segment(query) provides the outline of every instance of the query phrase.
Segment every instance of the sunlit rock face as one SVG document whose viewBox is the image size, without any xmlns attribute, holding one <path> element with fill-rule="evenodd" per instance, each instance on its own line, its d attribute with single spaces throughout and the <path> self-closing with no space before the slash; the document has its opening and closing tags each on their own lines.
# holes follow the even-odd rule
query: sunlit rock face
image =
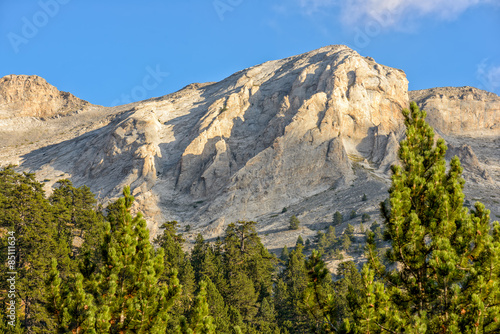
<svg viewBox="0 0 500 334">
<path fill-rule="evenodd" d="M 124 185 L 130 184 L 137 201 L 137 206 L 152 222 L 150 227 L 155 231 L 157 223 L 165 219 L 176 219 L 194 226 L 210 225 L 209 229 L 214 234 L 220 233 L 226 224 L 236 219 L 253 219 L 257 216 L 300 201 L 328 189 L 344 185 L 353 179 L 352 160 L 367 159 L 376 167 L 387 168 L 395 159 L 394 153 L 402 127 L 401 109 L 408 105 L 407 79 L 403 71 L 378 64 L 371 58 L 366 58 L 345 46 L 329 46 L 308 53 L 280 60 L 272 61 L 243 70 L 218 83 L 194 84 L 170 95 L 108 110 L 110 120 L 101 127 L 64 141 L 29 152 L 22 157 L 22 167 L 71 177 L 76 184 L 86 184 L 104 200 L 117 197 Z M 2 79 L 4 89 L 0 91 L 3 104 L 33 116 L 51 116 L 70 111 L 87 103 L 67 93 L 61 93 L 38 77 L 9 76 Z"/>
<path fill-rule="evenodd" d="M 47 192 L 58 179 L 69 178 L 77 185 L 87 184 L 104 204 L 118 197 L 125 185 L 130 185 L 136 198 L 135 209 L 144 212 L 154 235 L 165 220 L 178 220 L 182 226 L 190 225 L 193 233 L 202 232 L 208 237 L 220 235 L 227 224 L 239 219 L 258 220 L 264 242 L 271 247 L 294 245 L 298 233 L 306 237 L 316 235 L 316 229 L 328 225 L 336 209 L 347 215 L 352 209 L 377 216 L 378 202 L 386 198 L 390 175 L 389 166 L 396 162 L 398 144 L 405 133 L 401 109 L 408 107 L 409 96 L 428 112 L 428 120 L 450 145 L 449 156 L 457 155 L 463 160 L 466 176 L 478 186 L 497 184 L 500 177 L 500 159 L 495 134 L 498 129 L 498 96 L 472 88 L 440 88 L 408 93 L 408 82 L 403 71 L 378 64 L 371 58 L 361 56 L 344 45 L 326 47 L 294 57 L 268 62 L 240 71 L 217 83 L 192 84 L 175 93 L 127 105 L 110 108 L 95 106 L 57 89 L 36 76 L 8 76 L 0 79 L 0 158 L 3 165 L 12 162 L 20 164 L 19 169 L 37 172 L 41 180 L 46 180 Z M 303 227 L 296 232 L 286 230 L 289 215 L 280 213 L 285 206 L 300 219 Z M 360 200 L 367 193 L 367 201 Z"/>
<path fill-rule="evenodd" d="M 415 101 L 423 109 L 427 111 L 429 123 L 440 133 L 452 135 L 466 135 L 481 136 L 500 135 L 500 97 L 496 94 L 475 88 L 467 87 L 444 87 L 413 91 L 409 94 L 410 100 Z"/>
<path fill-rule="evenodd" d="M 35 75 L 31 76 L 23 75 L 8 75 L 0 79 L 0 118 L 7 118 L 19 116 L 44 117 L 51 117 L 63 115 L 72 112 L 80 110 L 91 105 L 89 103 L 80 99 L 69 93 L 60 91 L 53 86 L 47 83 L 45 79 Z"/>
</svg>

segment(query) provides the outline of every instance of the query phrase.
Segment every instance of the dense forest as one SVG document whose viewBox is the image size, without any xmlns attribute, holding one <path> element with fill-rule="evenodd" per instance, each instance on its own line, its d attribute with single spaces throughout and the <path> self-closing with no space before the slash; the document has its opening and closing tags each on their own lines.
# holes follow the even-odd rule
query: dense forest
<svg viewBox="0 0 500 334">
<path fill-rule="evenodd" d="M 404 110 L 407 138 L 401 142 L 399 152 L 400 164 L 392 167 L 392 183 L 387 200 L 379 207 L 385 223 L 367 229 L 364 250 L 368 262 L 359 270 L 352 261 L 341 262 L 333 276 L 326 267 L 325 258 L 338 257 L 341 251 L 349 249 L 352 237 L 352 225 L 337 238 L 334 226 L 343 218 L 337 211 L 331 226 L 317 235 L 316 242 L 305 244 L 300 237 L 293 249 L 284 248 L 279 259 L 265 248 L 257 235 L 255 222 L 239 221 L 228 225 L 222 237 L 208 244 L 199 234 L 192 250 L 186 253 L 183 238 L 175 221 L 165 222 L 159 235 L 151 242 L 145 219 L 139 214 L 130 213 L 134 199 L 127 186 L 121 198 L 104 208 L 99 205 L 88 187 L 76 187 L 68 180 L 61 180 L 50 196 L 44 194 L 43 183 L 37 182 L 34 174 L 16 172 L 13 165 L 0 170 L 0 260 L 5 266 L 0 275 L 0 285 L 2 304 L 0 327 L 2 333 L 241 333 L 500 333 L 500 224 L 490 222 L 489 211 L 479 202 L 471 211 L 464 207 L 462 169 L 457 158 L 452 159 L 448 169 L 444 158 L 447 147 L 442 139 L 435 141 L 433 129 L 425 122 L 425 114 L 412 102 L 410 110 Z M 300 222 L 292 217 L 289 228 L 297 228 Z"/>
</svg>

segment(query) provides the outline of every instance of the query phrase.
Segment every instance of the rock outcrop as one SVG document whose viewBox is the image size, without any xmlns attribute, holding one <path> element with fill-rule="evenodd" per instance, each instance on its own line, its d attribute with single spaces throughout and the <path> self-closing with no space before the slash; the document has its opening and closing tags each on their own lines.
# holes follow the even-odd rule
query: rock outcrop
<svg viewBox="0 0 500 334">
<path fill-rule="evenodd" d="M 489 174 L 481 165 L 476 155 L 472 149 L 470 145 L 464 144 L 458 147 L 452 144 L 448 144 L 448 149 L 446 155 L 447 160 L 452 158 L 452 157 L 456 156 L 460 159 L 461 165 L 466 172 L 465 175 L 471 180 L 475 182 L 482 182 L 487 181 L 491 182 L 492 180 Z"/>
<path fill-rule="evenodd" d="M 195 232 L 203 231 L 208 238 L 222 234 L 227 224 L 239 219 L 258 220 L 264 242 L 271 247 L 295 244 L 298 233 L 307 238 L 331 222 L 333 213 L 338 209 L 347 217 L 352 210 L 377 216 L 379 202 L 386 198 L 391 165 L 397 161 L 397 151 L 404 129 L 401 109 L 408 107 L 409 96 L 428 111 L 430 122 L 450 145 L 449 156 L 458 154 L 468 176 L 475 181 L 469 193 L 479 194 L 490 191 L 482 186 L 495 187 L 500 176 L 500 160 L 496 135 L 498 128 L 498 96 L 472 88 L 439 88 L 407 93 L 408 82 L 403 71 L 378 64 L 371 58 L 362 56 L 345 46 L 327 47 L 285 59 L 267 62 L 241 71 L 217 83 L 192 84 L 172 94 L 114 108 L 85 107 L 85 102 L 65 93 L 51 92 L 43 79 L 32 78 L 30 86 L 38 89 L 22 89 L 21 79 L 3 78 L 0 82 L 15 81 L 20 83 L 1 86 L 18 87 L 2 95 L 0 102 L 11 107 L 9 119 L 0 119 L 1 162 L 19 161 L 20 169 L 37 172 L 41 179 L 47 181 L 47 191 L 60 178 L 70 178 L 77 185 L 87 184 L 103 203 L 116 198 L 125 185 L 130 185 L 136 200 L 136 208 L 146 215 L 153 236 L 164 220 L 178 220 L 182 226 L 190 225 Z M 280 213 L 285 206 L 304 223 L 299 232 L 284 231 L 290 215 Z M 23 114 L 48 118 L 44 121 L 33 117 L 14 117 Z M 86 113 L 71 113 L 84 105 Z M 28 132 L 33 143 L 24 143 Z M 476 135 L 482 138 L 478 143 L 472 139 Z M 14 135 L 25 130 L 20 139 Z M 49 117 L 62 114 L 68 117 Z"/>
<path fill-rule="evenodd" d="M 176 93 L 138 103 L 102 128 L 69 141 L 35 151 L 25 156 L 23 166 L 34 170 L 48 168 L 71 175 L 75 183 L 88 185 L 103 198 L 118 196 L 124 184 L 131 184 L 141 209 L 147 216 L 156 220 L 175 219 L 194 225 L 204 225 L 215 221 L 214 228 L 236 219 L 253 219 L 257 216 L 291 204 L 330 188 L 346 184 L 353 178 L 351 159 L 368 159 L 377 166 L 383 162 L 386 166 L 390 148 L 400 135 L 402 124 L 401 109 L 407 106 L 407 80 L 403 71 L 380 65 L 344 46 L 329 46 L 305 54 L 266 63 L 241 71 L 218 83 L 191 85 Z"/>
<path fill-rule="evenodd" d="M 40 117 L 50 117 L 63 115 L 91 106 L 88 102 L 80 99 L 69 93 L 60 91 L 55 87 L 47 83 L 45 79 L 35 75 L 30 76 L 26 75 L 7 75 L 0 79 L 0 118 L 8 118 L 17 116 Z"/>
<path fill-rule="evenodd" d="M 475 88 L 467 87 L 449 87 L 435 88 L 408 92 L 410 100 L 417 102 L 420 108 L 426 110 L 428 114 L 428 121 L 435 129 L 444 134 L 459 135 L 472 134 L 473 136 L 484 135 L 500 135 L 500 97 L 496 94 Z"/>
</svg>

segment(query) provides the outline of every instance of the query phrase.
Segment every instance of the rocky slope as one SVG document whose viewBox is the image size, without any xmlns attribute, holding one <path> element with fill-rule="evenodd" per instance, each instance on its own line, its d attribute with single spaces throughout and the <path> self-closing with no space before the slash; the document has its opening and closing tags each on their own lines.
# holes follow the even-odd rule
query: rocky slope
<svg viewBox="0 0 500 334">
<path fill-rule="evenodd" d="M 417 102 L 421 108 L 428 112 L 428 121 L 437 131 L 443 134 L 463 136 L 469 134 L 473 136 L 496 135 L 500 135 L 500 99 L 496 94 L 488 92 L 472 87 L 445 87 L 414 91 L 409 92 L 409 99 Z"/>
<path fill-rule="evenodd" d="M 472 87 L 443 87 L 409 92 L 409 98 L 416 101 L 419 106 L 428 112 L 428 122 L 434 127 L 438 134 L 445 139 L 448 145 L 447 158 L 457 155 L 460 159 L 464 169 L 466 203 L 472 206 L 475 201 L 482 201 L 492 212 L 491 216 L 493 220 L 500 218 L 500 158 L 500 96 Z"/>
<path fill-rule="evenodd" d="M 403 71 L 381 65 L 344 46 L 329 46 L 297 56 L 269 62 L 243 70 L 218 83 L 192 84 L 173 94 L 114 108 L 91 106 L 84 112 L 58 118 L 11 117 L 0 121 L 0 138 L 9 138 L 0 149 L 1 163 L 20 163 L 20 169 L 37 171 L 40 179 L 46 181 L 48 191 L 57 179 L 70 177 L 76 185 L 86 184 L 105 202 L 119 195 L 124 185 L 130 184 L 137 201 L 137 208 L 145 213 L 154 235 L 162 221 L 176 219 L 184 226 L 193 226 L 191 237 L 201 230 L 207 238 L 218 236 L 227 224 L 238 219 L 253 219 L 259 222 L 258 228 L 266 245 L 272 249 L 294 244 L 298 235 L 312 236 L 331 221 L 333 213 L 338 209 L 347 217 L 352 210 L 357 210 L 358 216 L 338 227 L 338 233 L 349 223 L 358 224 L 362 213 L 368 213 L 377 219 L 379 201 L 384 200 L 389 182 L 388 167 L 396 161 L 396 151 L 403 132 L 401 109 L 408 106 L 408 82 Z M 449 117 L 438 114 L 437 110 L 453 111 L 445 104 L 465 106 L 460 96 L 437 90 L 410 92 L 410 97 L 429 109 L 429 119 L 439 126 L 438 131 L 453 147 L 450 151 L 464 158 L 467 176 L 474 181 L 470 194 L 494 193 L 484 187 L 498 187 L 500 164 L 498 152 L 490 153 L 498 143 L 498 121 L 484 122 L 483 130 L 489 133 L 488 141 L 480 140 L 485 149 L 464 137 L 449 135 L 456 125 L 448 126 Z M 475 116 L 493 109 L 498 98 L 477 90 L 464 110 Z M 302 221 L 302 229 L 288 232 L 286 225 L 292 213 Z M 24 131 L 38 134 L 29 144 Z M 482 104 L 478 102 L 483 95 L 490 99 Z M 361 201 L 363 193 L 368 195 L 368 201 Z M 12 97 L 9 103 L 22 103 Z M 288 207 L 287 213 L 281 213 L 283 207 Z M 475 132 L 469 127 L 471 137 Z"/>
<path fill-rule="evenodd" d="M 38 76 L 16 75 L 8 75 L 0 79 L 0 118 L 9 118 L 17 116 L 48 117 L 59 116 L 80 110 L 90 106 L 88 102 L 80 99 L 69 93 L 59 91 L 58 89 L 46 82 L 46 80 Z"/>
</svg>

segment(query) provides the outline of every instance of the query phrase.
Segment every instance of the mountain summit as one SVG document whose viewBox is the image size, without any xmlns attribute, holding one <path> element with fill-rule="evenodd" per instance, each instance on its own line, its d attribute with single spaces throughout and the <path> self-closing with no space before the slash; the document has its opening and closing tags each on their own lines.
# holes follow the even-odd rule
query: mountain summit
<svg viewBox="0 0 500 334">
<path fill-rule="evenodd" d="M 65 114 L 79 110 L 90 105 L 87 101 L 82 100 L 69 93 L 60 91 L 55 87 L 51 85 L 44 79 L 35 75 L 30 76 L 26 75 L 8 75 L 0 79 L 0 118 L 6 118 L 16 116 L 51 117 Z"/>
<path fill-rule="evenodd" d="M 68 116 L 72 121 L 70 134 L 58 118 L 35 122 L 36 126 L 57 129 L 50 138 L 43 135 L 28 149 L 14 150 L 11 145 L 0 150 L 6 161 L 19 157 L 20 168 L 38 172 L 51 185 L 59 178 L 70 177 L 76 185 L 86 184 L 105 201 L 118 196 L 125 185 L 130 185 L 137 200 L 137 208 L 146 213 L 153 235 L 163 220 L 177 220 L 184 226 L 190 225 L 198 232 L 201 228 L 209 236 L 219 235 L 227 224 L 239 219 L 255 219 L 261 222 L 259 229 L 268 233 L 281 233 L 289 217 L 281 212 L 284 207 L 290 208 L 305 224 L 300 232 L 291 232 L 281 239 L 281 245 L 297 238 L 297 233 L 307 236 L 315 234 L 314 229 L 330 221 L 334 209 L 344 211 L 358 209 L 376 213 L 377 202 L 385 197 L 388 183 L 388 167 L 396 161 L 396 150 L 403 133 L 402 109 L 408 106 L 408 81 L 403 71 L 378 64 L 371 58 L 362 56 L 345 46 L 335 45 L 280 60 L 272 61 L 243 70 L 217 83 L 192 84 L 172 94 L 114 108 L 96 108 L 93 114 Z M 368 206 L 362 207 L 358 198 L 364 193 L 369 195 Z M 274 242 L 271 237 L 263 241 L 272 246 Z"/>
</svg>

